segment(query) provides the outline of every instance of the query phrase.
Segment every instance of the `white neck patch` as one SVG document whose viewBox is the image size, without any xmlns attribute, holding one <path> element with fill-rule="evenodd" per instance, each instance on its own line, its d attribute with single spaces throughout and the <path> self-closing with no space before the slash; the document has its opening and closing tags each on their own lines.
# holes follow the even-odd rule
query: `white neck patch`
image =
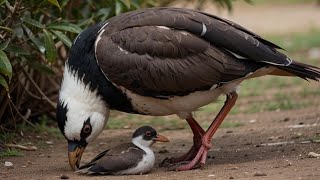
<svg viewBox="0 0 320 180">
<path fill-rule="evenodd" d="M 150 147 L 155 143 L 151 140 L 147 141 L 149 140 L 144 140 L 143 137 L 143 135 L 139 135 L 141 136 L 138 136 L 132 139 L 132 143 L 139 147 L 140 148 L 144 150 L 147 148 L 150 149 Z"/>
<path fill-rule="evenodd" d="M 70 140 L 80 140 L 80 136 L 81 130 L 85 121 L 90 117 L 90 122 L 92 126 L 92 131 L 90 136 L 86 139 L 88 143 L 93 140 L 101 133 L 104 128 L 106 123 L 109 116 L 109 109 L 107 105 L 97 93 L 97 90 L 93 91 L 90 90 L 89 85 L 85 85 L 83 81 L 83 77 L 79 79 L 76 72 L 72 72 L 67 63 L 65 65 L 65 69 L 60 91 L 59 96 L 59 101 L 63 103 L 64 107 L 66 104 L 68 110 L 66 115 L 67 119 L 64 130 L 65 136 Z"/>
</svg>

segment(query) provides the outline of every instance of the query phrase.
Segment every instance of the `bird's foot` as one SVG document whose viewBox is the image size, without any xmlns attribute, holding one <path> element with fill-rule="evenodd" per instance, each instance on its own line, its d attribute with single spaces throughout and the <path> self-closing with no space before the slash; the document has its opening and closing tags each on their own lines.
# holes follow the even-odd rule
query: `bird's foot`
<svg viewBox="0 0 320 180">
<path fill-rule="evenodd" d="M 188 152 L 181 156 L 177 157 L 166 158 L 158 165 L 161 167 L 172 167 L 174 165 L 182 164 L 186 164 L 194 158 L 197 154 L 199 150 L 202 145 L 202 138 L 200 137 L 196 137 L 198 138 L 194 138 L 194 144 Z"/>
<path fill-rule="evenodd" d="M 193 145 L 189 152 L 180 157 L 174 158 L 175 157 L 169 158 L 165 158 L 159 166 L 162 167 L 168 167 L 169 170 L 182 171 L 193 169 L 201 168 L 201 170 L 204 166 L 207 158 L 208 151 L 211 147 L 211 144 L 204 140 L 203 139 L 202 144 L 198 145 L 200 146 Z"/>
<path fill-rule="evenodd" d="M 203 169 L 206 162 L 208 152 L 209 148 L 207 148 L 204 144 L 199 150 L 194 158 L 188 163 L 180 166 L 174 169 L 177 171 L 184 171 L 198 168 Z"/>
</svg>

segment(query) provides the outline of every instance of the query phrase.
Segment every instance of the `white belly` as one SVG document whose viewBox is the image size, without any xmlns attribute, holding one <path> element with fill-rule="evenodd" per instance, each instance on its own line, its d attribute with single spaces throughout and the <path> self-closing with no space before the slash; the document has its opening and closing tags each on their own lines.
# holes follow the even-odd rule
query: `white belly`
<svg viewBox="0 0 320 180">
<path fill-rule="evenodd" d="M 247 76 L 233 81 L 225 84 L 217 88 L 212 88 L 207 91 L 197 91 L 193 93 L 189 94 L 185 96 L 174 96 L 167 99 L 159 99 L 151 97 L 143 96 L 139 95 L 121 87 L 120 87 L 126 94 L 131 100 L 133 108 L 139 112 L 149 115 L 156 116 L 162 116 L 176 114 L 181 118 L 185 118 L 190 113 L 196 110 L 201 107 L 206 105 L 216 100 L 220 96 L 224 94 L 228 94 L 234 91 L 236 91 L 239 85 L 243 80 L 256 77 L 262 76 L 267 74 L 273 71 L 275 69 L 272 67 L 266 67 L 258 70 L 253 73 L 248 74 Z"/>
<path fill-rule="evenodd" d="M 142 113 L 155 116 L 160 116 L 176 114 L 180 116 L 184 114 L 186 115 L 196 110 L 201 107 L 210 103 L 216 100 L 220 95 L 229 93 L 236 90 L 238 85 L 242 81 L 234 81 L 233 83 L 229 83 L 218 88 L 212 88 L 207 91 L 197 91 L 193 93 L 189 94 L 185 96 L 174 96 L 167 99 L 159 99 L 151 97 L 142 96 L 132 92 L 126 89 L 126 90 L 122 89 L 131 100 L 134 109 Z"/>
</svg>

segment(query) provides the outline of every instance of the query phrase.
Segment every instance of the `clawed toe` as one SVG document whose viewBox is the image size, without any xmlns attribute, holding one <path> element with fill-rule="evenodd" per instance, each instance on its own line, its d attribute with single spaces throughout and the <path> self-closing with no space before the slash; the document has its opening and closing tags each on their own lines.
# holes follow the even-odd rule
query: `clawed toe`
<svg viewBox="0 0 320 180">
<path fill-rule="evenodd" d="M 159 167 L 167 167 L 173 164 L 173 159 L 172 161 L 173 157 L 170 158 L 166 157 L 159 165 Z"/>
</svg>

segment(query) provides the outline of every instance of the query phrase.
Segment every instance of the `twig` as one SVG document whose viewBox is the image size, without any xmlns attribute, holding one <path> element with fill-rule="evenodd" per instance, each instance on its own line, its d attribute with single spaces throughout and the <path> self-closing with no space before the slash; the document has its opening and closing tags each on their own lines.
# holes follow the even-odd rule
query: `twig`
<svg viewBox="0 0 320 180">
<path fill-rule="evenodd" d="M 15 18 L 16 11 L 19 9 L 20 9 L 20 5 L 21 1 L 20 0 L 16 0 L 13 6 L 13 7 L 8 3 L 10 2 L 7 2 L 5 3 L 11 14 L 11 15 L 7 17 L 11 17 L 10 18 L 6 24 L 6 27 L 11 27 L 12 24 Z M 3 35 L 3 36 L 1 37 L 6 38 L 7 32 L 7 30 Z"/>
<path fill-rule="evenodd" d="M 34 81 L 31 76 L 27 73 L 23 67 L 21 67 L 23 72 L 26 76 L 28 79 L 33 85 L 41 95 L 43 97 L 40 99 L 43 99 L 47 101 L 49 105 L 51 105 L 54 109 L 56 108 L 56 104 L 51 101 L 43 92 L 39 87 Z"/>
<path fill-rule="evenodd" d="M 39 97 L 32 93 L 28 90 L 25 88 L 24 89 L 25 91 L 28 95 L 37 100 L 41 100 L 43 99 Z"/>
<path fill-rule="evenodd" d="M 14 108 L 15 110 L 21 118 L 31 126 L 34 128 L 36 128 L 36 126 L 31 122 L 24 117 L 17 108 L 12 101 L 11 97 L 8 95 L 8 98 L 11 104 Z"/>
<path fill-rule="evenodd" d="M 11 148 L 15 148 L 28 151 L 33 151 L 37 150 L 37 147 L 35 146 L 28 147 L 26 146 L 15 144 L 5 144 L 5 146 Z"/>
<path fill-rule="evenodd" d="M 11 105 L 9 103 L 9 106 L 10 112 L 12 116 L 14 123 L 13 121 L 14 129 L 16 129 L 16 118 L 13 112 Z M 9 95 L 8 96 L 9 98 Z"/>
</svg>

